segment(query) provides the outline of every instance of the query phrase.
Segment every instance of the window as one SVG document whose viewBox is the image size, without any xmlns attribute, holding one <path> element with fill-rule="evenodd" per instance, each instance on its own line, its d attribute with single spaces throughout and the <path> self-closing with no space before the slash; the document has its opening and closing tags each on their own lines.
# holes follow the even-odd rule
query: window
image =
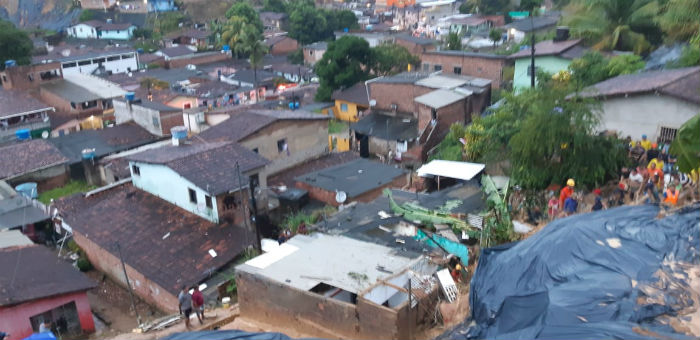
<svg viewBox="0 0 700 340">
<path fill-rule="evenodd" d="M 677 129 L 672 128 L 668 127 L 661 127 L 659 135 L 659 139 L 664 142 L 670 142 L 674 140 L 676 136 L 677 132 Z"/>
<path fill-rule="evenodd" d="M 208 195 L 205 195 L 205 203 L 207 208 L 212 209 L 213 209 L 212 197 Z"/>
<path fill-rule="evenodd" d="M 348 105 L 344 103 L 340 105 L 340 110 L 343 112 L 347 112 L 348 110 Z"/>
<path fill-rule="evenodd" d="M 196 191 L 190 188 L 188 188 L 189 198 L 190 202 L 196 204 L 197 202 L 197 198 Z"/>
<path fill-rule="evenodd" d="M 112 61 L 119 60 L 120 58 L 120 56 L 110 56 L 109 58 L 108 56 L 106 60 L 108 61 Z"/>
<path fill-rule="evenodd" d="M 158 118 L 159 117 L 153 116 L 152 118 L 153 126 L 157 128 L 161 127 L 160 126 L 160 122 Z"/>
<path fill-rule="evenodd" d="M 434 71 L 441 71 L 442 69 L 442 65 L 437 64 L 435 65 L 434 66 Z"/>
<path fill-rule="evenodd" d="M 133 53 L 131 54 L 124 54 L 120 57 L 123 59 L 129 59 L 134 57 Z"/>
<path fill-rule="evenodd" d="M 456 65 L 453 69 L 453 73 L 459 75 L 461 75 L 462 69 L 461 67 L 456 67 Z"/>
<path fill-rule="evenodd" d="M 422 68 L 424 72 L 428 72 L 430 69 L 430 64 L 428 63 L 424 63 L 422 66 Z"/>
<path fill-rule="evenodd" d="M 91 60 L 86 60 L 78 62 L 79 67 L 80 66 L 89 65 L 91 64 Z"/>
<path fill-rule="evenodd" d="M 132 171 L 133 175 L 140 176 L 140 170 L 139 166 L 135 165 L 132 165 Z"/>
<path fill-rule="evenodd" d="M 288 148 L 287 144 L 286 139 L 280 139 L 282 140 L 278 140 L 277 143 L 278 152 L 288 151 L 287 150 Z"/>
<path fill-rule="evenodd" d="M 259 149 L 257 148 L 255 148 L 251 150 L 253 151 L 253 152 L 257 154 L 259 154 Z"/>
<path fill-rule="evenodd" d="M 75 61 L 70 63 L 65 63 L 61 66 L 63 66 L 63 68 L 68 68 L 75 67 L 76 65 Z"/>
<path fill-rule="evenodd" d="M 93 59 L 93 63 L 103 63 L 105 62 L 105 58 L 96 58 L 98 59 Z"/>
</svg>

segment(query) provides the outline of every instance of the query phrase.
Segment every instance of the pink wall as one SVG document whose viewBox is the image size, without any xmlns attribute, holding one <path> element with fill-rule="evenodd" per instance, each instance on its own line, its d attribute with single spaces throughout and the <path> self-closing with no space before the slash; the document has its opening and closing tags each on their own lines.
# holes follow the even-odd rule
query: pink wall
<svg viewBox="0 0 700 340">
<path fill-rule="evenodd" d="M 43 299 L 36 300 L 9 307 L 0 307 L 0 330 L 10 334 L 9 340 L 19 340 L 31 335 L 33 331 L 31 327 L 30 317 L 50 310 L 67 303 L 74 301 L 78 311 L 81 326 L 84 332 L 94 332 L 95 328 L 89 303 L 86 292 L 81 292 L 71 293 Z"/>
</svg>

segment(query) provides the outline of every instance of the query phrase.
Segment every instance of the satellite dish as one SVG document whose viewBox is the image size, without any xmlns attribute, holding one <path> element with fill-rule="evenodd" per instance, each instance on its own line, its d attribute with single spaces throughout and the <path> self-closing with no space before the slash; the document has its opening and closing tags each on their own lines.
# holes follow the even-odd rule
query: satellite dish
<svg viewBox="0 0 700 340">
<path fill-rule="evenodd" d="M 370 107 L 372 107 L 376 106 L 376 100 L 372 99 L 369 101 Z"/>
<path fill-rule="evenodd" d="M 44 139 L 48 139 L 49 137 L 49 132 L 47 131 L 43 131 L 41 135 L 42 138 Z"/>
<path fill-rule="evenodd" d="M 347 194 L 343 191 L 337 191 L 336 194 L 335 199 L 337 203 L 341 204 L 345 202 L 347 198 Z"/>
</svg>

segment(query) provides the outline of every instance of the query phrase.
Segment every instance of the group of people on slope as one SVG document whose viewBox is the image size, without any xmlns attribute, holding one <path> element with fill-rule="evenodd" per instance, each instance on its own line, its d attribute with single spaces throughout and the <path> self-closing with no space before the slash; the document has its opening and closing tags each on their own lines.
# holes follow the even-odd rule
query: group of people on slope
<svg viewBox="0 0 700 340">
<path fill-rule="evenodd" d="M 185 315 L 185 324 L 187 329 L 191 329 L 190 321 L 190 317 L 193 311 L 195 312 L 200 324 L 203 324 L 204 314 L 204 298 L 202 293 L 199 289 L 198 284 L 191 287 L 193 293 L 189 294 L 187 286 L 183 285 L 178 296 L 178 303 L 180 315 Z"/>
</svg>

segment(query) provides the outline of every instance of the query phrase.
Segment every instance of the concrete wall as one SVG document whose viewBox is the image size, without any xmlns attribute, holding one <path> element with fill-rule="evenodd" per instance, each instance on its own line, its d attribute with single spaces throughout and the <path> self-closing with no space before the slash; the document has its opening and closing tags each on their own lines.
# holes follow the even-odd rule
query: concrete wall
<svg viewBox="0 0 700 340">
<path fill-rule="evenodd" d="M 541 70 L 553 74 L 563 70 L 567 70 L 571 60 L 554 56 L 535 57 L 535 65 L 537 70 Z M 513 84 L 514 89 L 530 87 L 531 83 L 530 77 L 528 74 L 528 68 L 532 61 L 528 58 L 520 58 L 515 61 L 514 79 Z"/>
<path fill-rule="evenodd" d="M 68 36 L 75 37 L 81 39 L 93 38 L 93 39 L 97 38 L 97 30 L 93 27 L 82 23 L 68 28 L 67 31 Z"/>
<path fill-rule="evenodd" d="M 324 53 L 325 53 L 325 50 L 320 50 L 307 48 L 303 48 L 303 51 L 304 63 L 308 65 L 312 65 L 312 66 L 322 58 Z"/>
<path fill-rule="evenodd" d="M 314 336 L 330 338 L 367 339 L 401 339 L 399 327 L 402 323 L 398 319 L 399 315 L 398 311 L 374 304 L 361 298 L 357 299 L 357 305 L 343 302 L 311 292 L 299 290 L 280 283 L 271 281 L 257 275 L 238 271 L 235 276 L 238 289 L 238 299 L 241 315 L 245 317 L 270 322 L 282 328 L 289 327 Z"/>
<path fill-rule="evenodd" d="M 642 134 L 646 134 L 650 140 L 655 141 L 659 135 L 661 127 L 665 127 L 678 129 L 685 122 L 700 112 L 700 105 L 694 104 L 678 99 L 663 95 L 645 94 L 643 95 L 634 95 L 627 97 L 615 97 L 602 100 L 602 113 L 600 121 L 600 129 L 618 131 L 621 137 L 631 136 L 635 140 L 640 139 Z"/>
<path fill-rule="evenodd" d="M 477 77 L 492 80 L 491 86 L 495 89 L 500 87 L 503 83 L 502 74 L 502 70 L 506 62 L 506 58 L 490 58 L 474 56 L 446 55 L 440 54 L 424 53 L 421 58 L 422 62 L 422 69 L 426 64 L 431 72 L 434 70 L 434 65 L 438 64 L 442 66 L 443 73 L 448 74 L 454 74 L 454 66 L 461 67 L 461 75 Z"/>
<path fill-rule="evenodd" d="M 212 196 L 212 209 L 205 207 L 205 198 L 206 192 L 166 166 L 162 165 L 137 162 L 129 162 L 130 166 L 131 176 L 133 185 L 165 200 L 214 223 L 218 223 L 218 209 L 216 200 Z M 197 204 L 190 202 L 188 189 L 192 189 L 196 192 L 197 200 Z M 140 171 L 140 175 L 133 174 L 133 165 L 137 165 Z"/>
<path fill-rule="evenodd" d="M 161 127 L 160 116 L 159 111 L 149 109 L 134 103 L 130 104 L 124 101 L 117 100 L 113 102 L 115 113 L 116 124 L 122 124 L 129 121 L 133 121 L 145 129 L 150 133 L 159 136 L 163 136 L 163 131 Z"/>
<path fill-rule="evenodd" d="M 90 306 L 86 292 L 82 291 L 60 295 L 43 299 L 39 299 L 13 306 L 7 307 L 0 307 L 0 330 L 11 335 L 6 340 L 19 340 L 29 336 L 34 332 L 29 318 L 71 302 L 75 302 L 81 327 L 84 333 L 90 333 L 95 331 L 95 327 Z"/>
<path fill-rule="evenodd" d="M 335 100 L 334 110 L 334 114 L 335 118 L 341 120 L 351 122 L 356 122 L 359 120 L 358 115 L 358 111 L 363 111 L 368 108 L 363 106 L 358 106 L 357 104 L 350 102 L 342 100 Z M 343 104 L 347 105 L 347 109 L 345 112 L 341 109 Z"/>
<path fill-rule="evenodd" d="M 142 274 L 126 263 L 126 271 L 133 290 L 135 294 L 148 303 L 164 311 L 172 313 L 177 313 L 178 309 L 178 301 L 176 295 L 169 292 L 161 286 L 149 280 Z M 73 238 L 75 241 L 85 253 L 95 268 L 106 274 L 112 279 L 124 287 L 126 287 L 126 282 L 119 258 L 111 254 L 82 234 L 74 231 Z"/>
<path fill-rule="evenodd" d="M 124 52 L 126 53 L 109 54 L 105 54 L 97 57 L 81 59 L 74 61 L 66 62 L 62 62 L 62 69 L 64 74 L 77 74 L 79 73 L 90 74 L 94 71 L 101 65 L 105 68 L 106 71 L 114 73 L 123 73 L 131 71 L 136 71 L 138 68 L 138 60 L 136 52 Z M 78 65 L 78 63 L 89 62 L 89 64 L 82 65 Z M 100 62 L 101 58 L 105 61 Z"/>
<path fill-rule="evenodd" d="M 101 31 L 100 39 L 105 39 L 126 40 L 130 40 L 133 35 L 133 31 L 137 28 L 134 26 L 132 26 L 127 29 L 123 30 L 105 30 Z"/>
<path fill-rule="evenodd" d="M 6 180 L 13 187 L 20 184 L 28 182 L 38 182 L 38 187 L 37 189 L 40 193 L 54 188 L 61 187 L 69 181 L 69 173 L 68 166 L 64 164 L 60 164 L 25 174 L 17 176 Z"/>
<path fill-rule="evenodd" d="M 251 150 L 257 149 L 260 155 L 271 161 L 264 170 L 265 177 L 276 173 L 308 160 L 316 158 L 328 151 L 328 120 L 320 119 L 316 120 L 288 120 L 278 121 L 243 139 L 239 143 Z M 289 152 L 278 152 L 277 140 L 286 139 Z"/>
</svg>

